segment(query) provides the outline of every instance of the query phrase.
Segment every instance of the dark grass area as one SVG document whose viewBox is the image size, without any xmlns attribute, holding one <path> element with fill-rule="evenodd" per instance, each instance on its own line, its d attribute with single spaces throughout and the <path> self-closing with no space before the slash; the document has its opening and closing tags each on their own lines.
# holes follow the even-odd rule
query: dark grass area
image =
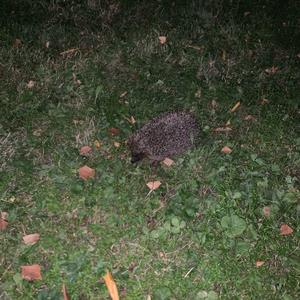
<svg viewBox="0 0 300 300">
<path fill-rule="evenodd" d="M 65 282 L 72 299 L 110 299 L 101 277 L 106 269 L 111 270 L 123 299 L 298 299 L 300 287 L 299 242 L 299 185 L 300 155 L 299 96 L 300 92 L 299 1 L 209 1 L 90 1 L 2 1 L 0 5 L 0 152 L 0 211 L 8 213 L 8 228 L 1 232 L 0 299 L 61 299 L 61 285 Z M 200 146 L 174 159 L 176 164 L 170 168 L 159 166 L 154 170 L 147 161 L 137 165 L 130 164 L 130 156 L 125 142 L 131 132 L 159 113 L 179 109 L 192 110 L 200 121 L 202 142 Z M 43 280 L 31 283 L 20 279 L 20 266 L 29 264 L 41 264 Z M 78 179 L 78 170 L 84 163 L 96 170 L 96 179 L 86 182 Z M 39 232 L 41 240 L 31 247 L 22 244 L 22 235 Z M 162 186 L 147 196 L 146 182 L 160 179 Z M 79 148 L 84 145 L 93 146 L 93 154 L 88 159 L 79 156 Z M 279 229 L 282 224 L 287 224 L 295 231 L 290 235 L 281 237 Z M 233 129 L 227 133 L 218 133 L 213 130 L 226 124 Z M 120 128 L 120 134 L 112 137 L 107 131 L 112 127 Z M 226 145 L 233 149 L 231 154 L 224 155 L 220 150 Z M 235 113 L 229 111 L 239 100 L 242 104 Z M 162 46 L 157 38 L 163 34 L 168 38 Z M 264 216 L 263 207 L 270 207 L 270 217 Z M 126 120 L 132 115 L 138 123 L 133 125 Z M 258 269 L 255 261 L 265 261 Z M 113 145 L 116 141 L 122 143 L 118 149 Z M 95 141 L 101 142 L 100 148 L 95 147 Z M 30 81 L 35 82 L 32 88 L 27 87 Z"/>
</svg>

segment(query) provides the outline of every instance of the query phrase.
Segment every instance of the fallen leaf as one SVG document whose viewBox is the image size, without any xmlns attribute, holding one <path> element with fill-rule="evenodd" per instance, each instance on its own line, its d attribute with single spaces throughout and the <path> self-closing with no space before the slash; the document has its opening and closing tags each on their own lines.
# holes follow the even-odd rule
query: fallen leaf
<svg viewBox="0 0 300 300">
<path fill-rule="evenodd" d="M 93 149 L 89 146 L 84 146 L 80 148 L 80 155 L 84 155 L 83 156 L 90 154 L 90 153 L 92 150 Z"/>
<path fill-rule="evenodd" d="M 101 144 L 99 140 L 95 140 L 94 143 L 95 146 L 98 150 L 101 146 Z"/>
<path fill-rule="evenodd" d="M 103 277 L 105 283 L 109 293 L 112 300 L 119 300 L 119 298 L 117 286 L 110 272 L 108 270 L 105 275 Z"/>
<path fill-rule="evenodd" d="M 232 128 L 228 127 L 219 127 L 212 130 L 215 132 L 228 132 L 232 131 Z"/>
<path fill-rule="evenodd" d="M 135 118 L 132 116 L 130 118 L 126 118 L 126 119 L 130 124 L 134 125 L 136 122 Z"/>
<path fill-rule="evenodd" d="M 0 215 L 1 218 L 5 220 L 9 219 L 8 218 L 8 213 L 6 212 L 1 212 Z"/>
<path fill-rule="evenodd" d="M 41 273 L 41 269 L 40 265 L 36 264 L 32 265 L 24 266 L 21 266 L 21 277 L 24 279 L 29 281 L 40 280 L 42 279 Z"/>
<path fill-rule="evenodd" d="M 115 141 L 114 143 L 113 143 L 115 148 L 119 148 L 121 144 L 120 143 Z"/>
<path fill-rule="evenodd" d="M 121 98 L 125 97 L 128 93 L 127 91 L 123 92 L 119 97 Z"/>
<path fill-rule="evenodd" d="M 65 284 L 62 285 L 63 300 L 70 300 L 70 298 L 67 291 Z"/>
<path fill-rule="evenodd" d="M 5 230 L 8 225 L 8 222 L 2 218 L 0 218 L 0 230 Z"/>
<path fill-rule="evenodd" d="M 160 44 L 165 44 L 167 39 L 166 36 L 159 36 L 159 40 Z"/>
<path fill-rule="evenodd" d="M 174 164 L 174 161 L 173 160 L 169 158 L 166 158 L 161 162 L 168 167 L 169 167 Z"/>
<path fill-rule="evenodd" d="M 21 40 L 17 38 L 16 38 L 13 44 L 14 49 L 15 48 L 19 48 L 22 44 Z"/>
<path fill-rule="evenodd" d="M 230 110 L 231 113 L 232 111 L 232 113 L 236 111 L 239 107 L 241 103 L 240 102 L 239 100 Z"/>
<path fill-rule="evenodd" d="M 32 88 L 34 87 L 35 83 L 33 80 L 30 80 L 27 84 L 27 88 L 31 89 Z"/>
<path fill-rule="evenodd" d="M 283 224 L 282 226 L 281 224 L 280 231 L 280 235 L 289 235 L 293 233 L 293 229 L 288 225 L 287 224 Z"/>
<path fill-rule="evenodd" d="M 37 233 L 33 234 L 31 234 L 23 236 L 23 240 L 26 245 L 32 245 L 36 243 L 40 238 L 40 235 Z"/>
<path fill-rule="evenodd" d="M 86 180 L 90 178 L 94 178 L 95 176 L 95 170 L 87 166 L 84 166 L 79 169 L 79 175 L 81 179 Z"/>
<path fill-rule="evenodd" d="M 260 267 L 266 262 L 262 261 L 258 261 L 260 260 L 256 261 L 256 267 Z"/>
<path fill-rule="evenodd" d="M 269 217 L 271 212 L 271 211 L 270 207 L 266 206 L 264 207 L 263 208 L 263 213 L 265 217 Z"/>
<path fill-rule="evenodd" d="M 222 153 L 229 154 L 232 152 L 232 149 L 227 146 L 224 146 L 221 151 Z"/>
<path fill-rule="evenodd" d="M 152 181 L 154 182 L 149 182 L 147 183 L 147 187 L 152 191 L 158 189 L 161 184 L 161 182 L 159 181 Z"/>
<path fill-rule="evenodd" d="M 244 117 L 244 120 L 247 121 L 256 121 L 256 118 L 255 117 L 251 115 L 248 115 Z"/>
<path fill-rule="evenodd" d="M 114 135 L 118 135 L 120 132 L 121 131 L 117 128 L 109 128 L 108 131 L 110 134 L 114 136 Z"/>
<path fill-rule="evenodd" d="M 274 74 L 278 71 L 278 67 L 272 66 L 272 67 L 265 69 L 265 72 L 268 74 Z"/>
</svg>

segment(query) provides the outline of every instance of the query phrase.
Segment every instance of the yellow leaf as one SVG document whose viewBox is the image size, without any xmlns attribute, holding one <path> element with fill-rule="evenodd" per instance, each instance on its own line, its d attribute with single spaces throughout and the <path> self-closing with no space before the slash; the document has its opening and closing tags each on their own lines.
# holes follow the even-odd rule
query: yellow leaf
<svg viewBox="0 0 300 300">
<path fill-rule="evenodd" d="M 110 272 L 108 270 L 103 278 L 104 280 L 109 293 L 112 300 L 119 300 L 119 298 L 117 286 Z"/>
<path fill-rule="evenodd" d="M 101 146 L 101 144 L 99 140 L 95 140 L 94 143 L 95 146 L 98 150 Z"/>
</svg>

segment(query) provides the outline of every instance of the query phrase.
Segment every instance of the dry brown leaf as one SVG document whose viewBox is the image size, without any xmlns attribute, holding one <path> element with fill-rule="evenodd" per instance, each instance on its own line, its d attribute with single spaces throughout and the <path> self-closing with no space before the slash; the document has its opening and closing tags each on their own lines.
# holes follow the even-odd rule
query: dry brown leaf
<svg viewBox="0 0 300 300">
<path fill-rule="evenodd" d="M 95 176 L 95 170 L 85 165 L 86 166 L 81 167 L 79 170 L 79 175 L 81 179 L 86 180 L 90 178 L 94 178 Z"/>
<path fill-rule="evenodd" d="M 126 118 L 126 119 L 130 124 L 134 125 L 136 122 L 135 118 L 132 116 L 130 118 Z"/>
<path fill-rule="evenodd" d="M 151 191 L 158 189 L 161 184 L 161 182 L 159 181 L 151 181 L 153 182 L 149 182 L 148 181 L 147 186 Z"/>
<path fill-rule="evenodd" d="M 166 158 L 161 162 L 168 167 L 169 167 L 174 164 L 174 161 L 173 160 L 169 158 Z"/>
<path fill-rule="evenodd" d="M 40 265 L 36 264 L 32 265 L 24 266 L 21 266 L 21 277 L 24 279 L 29 281 L 40 280 L 42 279 L 41 273 L 41 269 Z"/>
<path fill-rule="evenodd" d="M 278 71 L 278 67 L 272 66 L 272 67 L 265 69 L 265 72 L 268 74 L 274 74 Z"/>
<path fill-rule="evenodd" d="M 256 118 L 255 117 L 251 115 L 248 115 L 244 117 L 244 120 L 247 121 L 256 121 Z"/>
<path fill-rule="evenodd" d="M 122 145 L 118 142 L 114 141 L 113 144 L 115 148 L 118 148 Z"/>
<path fill-rule="evenodd" d="M 127 91 L 123 92 L 119 97 L 121 98 L 125 97 L 128 93 Z"/>
<path fill-rule="evenodd" d="M 260 260 L 256 261 L 256 267 L 262 267 L 260 266 L 264 265 L 265 262 L 263 261 L 258 261 Z"/>
<path fill-rule="evenodd" d="M 40 238 L 40 234 L 36 233 L 35 234 L 31 234 L 23 236 L 23 240 L 26 245 L 32 245 L 36 243 Z"/>
<path fill-rule="evenodd" d="M 0 217 L 5 220 L 9 219 L 8 218 L 8 213 L 3 211 L 3 212 L 0 213 Z"/>
<path fill-rule="evenodd" d="M 239 100 L 230 110 L 231 113 L 232 111 L 232 113 L 236 111 L 239 107 L 241 103 L 240 102 Z"/>
<path fill-rule="evenodd" d="M 281 224 L 280 231 L 280 235 L 289 235 L 293 233 L 293 229 L 288 225 L 287 224 L 283 224 L 282 226 Z"/>
<path fill-rule="evenodd" d="M 63 300 L 70 300 L 70 298 L 67 291 L 65 284 L 62 285 Z"/>
<path fill-rule="evenodd" d="M 8 222 L 2 218 L 0 218 L 0 230 L 5 230 L 7 228 L 8 224 Z"/>
<path fill-rule="evenodd" d="M 167 40 L 166 36 L 159 36 L 159 40 L 160 44 L 165 44 Z"/>
<path fill-rule="evenodd" d="M 33 80 L 30 80 L 27 84 L 27 88 L 31 89 L 32 88 L 34 87 L 35 83 Z"/>
<path fill-rule="evenodd" d="M 16 48 L 17 48 L 21 47 L 22 43 L 20 39 L 16 38 L 13 44 L 13 47 Z"/>
<path fill-rule="evenodd" d="M 119 300 L 119 298 L 117 286 L 110 272 L 108 270 L 105 275 L 103 277 L 105 283 L 109 293 L 112 300 Z"/>
<path fill-rule="evenodd" d="M 120 132 L 121 131 L 117 128 L 109 128 L 108 131 L 110 134 L 114 136 L 119 134 Z"/>
<path fill-rule="evenodd" d="M 95 140 L 94 143 L 95 146 L 98 150 L 101 146 L 101 144 L 99 140 Z"/>
<path fill-rule="evenodd" d="M 271 212 L 271 211 L 270 207 L 266 206 L 264 207 L 263 208 L 263 213 L 265 217 L 269 217 Z"/>
<path fill-rule="evenodd" d="M 80 155 L 86 156 L 86 155 L 90 154 L 90 153 L 92 150 L 93 149 L 89 146 L 84 146 L 80 148 Z"/>
<path fill-rule="evenodd" d="M 221 151 L 222 153 L 229 154 L 232 152 L 232 149 L 227 146 L 224 146 Z"/>
<path fill-rule="evenodd" d="M 215 132 L 228 132 L 232 131 L 232 128 L 228 127 L 219 127 L 212 130 Z"/>
</svg>

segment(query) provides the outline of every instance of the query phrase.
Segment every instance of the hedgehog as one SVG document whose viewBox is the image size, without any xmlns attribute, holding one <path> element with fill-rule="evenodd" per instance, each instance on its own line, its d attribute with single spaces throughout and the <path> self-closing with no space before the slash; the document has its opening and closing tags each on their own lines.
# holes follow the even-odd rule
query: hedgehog
<svg viewBox="0 0 300 300">
<path fill-rule="evenodd" d="M 191 148 L 197 140 L 199 132 L 199 129 L 197 121 L 194 115 L 188 112 L 181 111 L 179 112 L 168 112 L 160 115 L 151 120 L 129 137 L 128 144 L 132 157 L 131 162 L 134 163 L 146 158 L 150 159 L 153 162 L 158 162 L 163 160 L 166 158 L 181 154 Z"/>
</svg>

